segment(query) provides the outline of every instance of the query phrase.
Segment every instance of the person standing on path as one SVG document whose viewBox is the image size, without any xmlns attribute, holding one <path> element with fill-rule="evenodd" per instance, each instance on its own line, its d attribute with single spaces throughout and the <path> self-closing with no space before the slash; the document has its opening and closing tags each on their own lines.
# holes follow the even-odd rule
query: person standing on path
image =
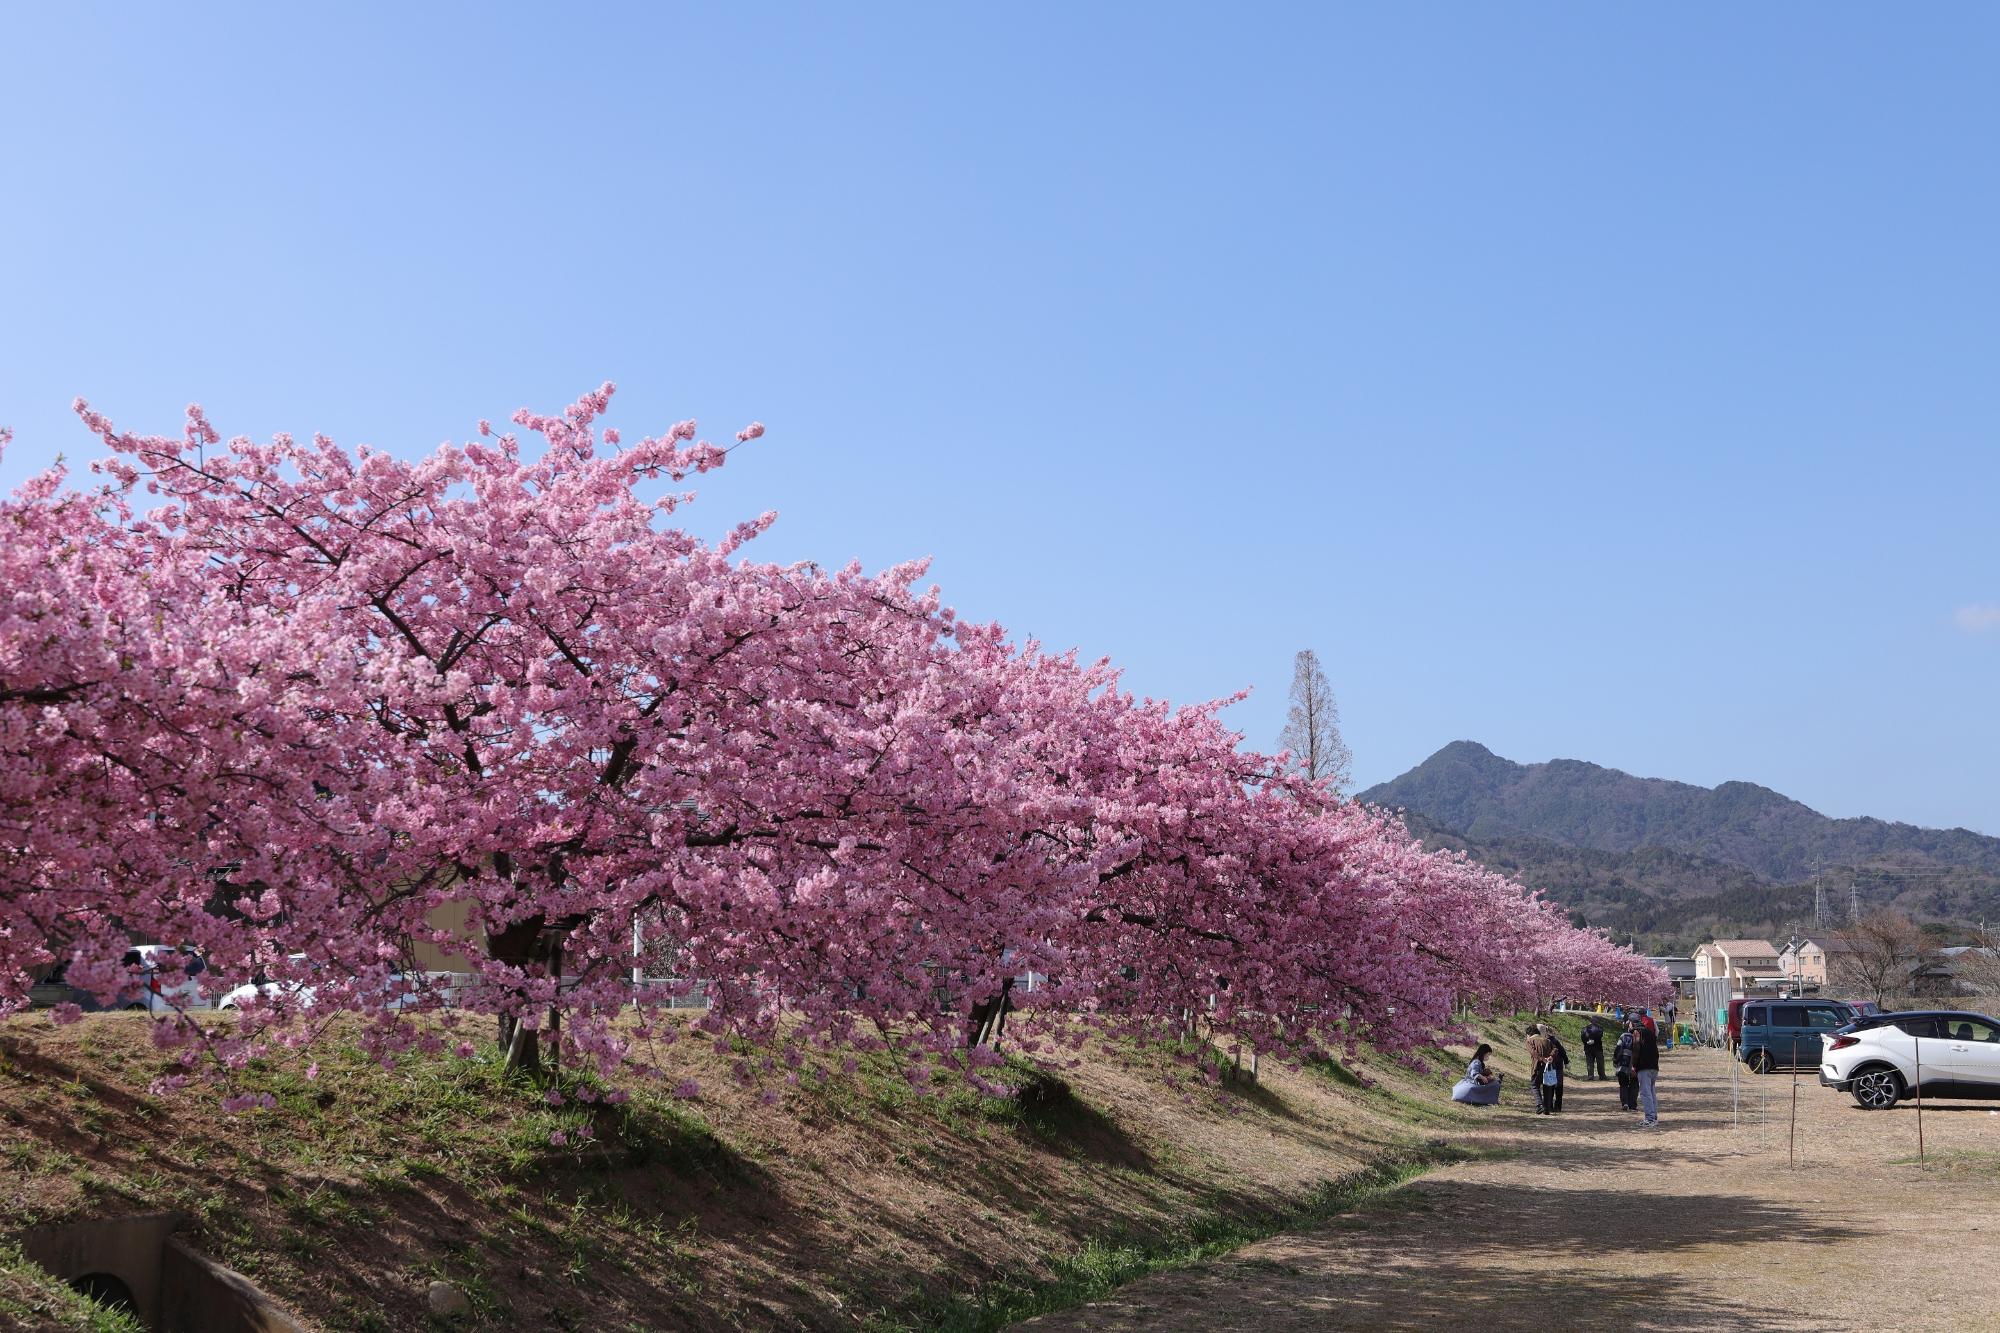
<svg viewBox="0 0 2000 1333">
<path fill-rule="evenodd" d="M 1613 1053 L 1613 1063 L 1619 1086 L 1620 1109 L 1627 1111 L 1637 1110 L 1637 1082 L 1633 1067 L 1636 1024 L 1628 1020 L 1618 1038 Z"/>
<path fill-rule="evenodd" d="M 1552 1111 L 1559 1113 L 1562 1109 L 1563 1097 L 1570 1060 L 1566 1048 L 1551 1025 L 1543 1025 L 1543 1035 L 1550 1045 L 1549 1060 L 1556 1073 L 1556 1080 L 1552 1089 Z"/>
<path fill-rule="evenodd" d="M 1526 1047 L 1530 1064 L 1532 1082 L 1535 1090 L 1537 1115 L 1550 1114 L 1553 1089 L 1545 1081 L 1545 1074 L 1549 1067 L 1551 1047 L 1538 1025 L 1530 1023 L 1526 1029 L 1527 1037 Z"/>
<path fill-rule="evenodd" d="M 1581 1037 L 1586 1063 L 1586 1077 L 1593 1080 L 1601 1080 L 1605 1077 L 1604 1070 L 1603 1030 L 1593 1018 L 1582 1030 Z"/>
<path fill-rule="evenodd" d="M 1643 1128 L 1657 1128 L 1658 1122 L 1656 1085 L 1659 1069 L 1659 1049 L 1655 1033 L 1642 1025 L 1634 1035 L 1633 1058 L 1634 1071 L 1637 1079 L 1639 1104 L 1644 1117 Z"/>
</svg>

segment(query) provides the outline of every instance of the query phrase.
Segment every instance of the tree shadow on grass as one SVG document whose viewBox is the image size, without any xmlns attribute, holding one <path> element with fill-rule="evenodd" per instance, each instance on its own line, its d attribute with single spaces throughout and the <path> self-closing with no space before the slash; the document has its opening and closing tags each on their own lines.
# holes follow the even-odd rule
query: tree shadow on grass
<svg viewBox="0 0 2000 1333">
<path fill-rule="evenodd" d="M 1224 1066 L 1223 1086 L 1229 1096 L 1238 1099 L 1256 1110 L 1284 1121 L 1301 1122 L 1304 1118 L 1276 1089 L 1245 1071 L 1239 1072 L 1228 1066 Z"/>
<path fill-rule="evenodd" d="M 150 1101 L 103 1078 L 87 1074 L 74 1063 L 54 1059 L 30 1046 L 9 1041 L 0 1041 L 0 1057 L 12 1075 L 51 1087 L 72 1086 L 81 1087 L 89 1099 L 109 1110 L 123 1114 L 144 1113 Z"/>
<path fill-rule="evenodd" d="M 1762 1319 L 1749 1326 L 1740 1310 L 1719 1309 L 1713 1296 L 1675 1277 L 1602 1275 L 1570 1272 L 1498 1274 L 1429 1255 L 1421 1264 L 1332 1280 L 1282 1261 L 1243 1260 L 1216 1264 L 1194 1288 L 1177 1292 L 1171 1303 L 1155 1303 L 1150 1282 L 1074 1315 L 1059 1315 L 1026 1324 L 1024 1328 L 1072 1328 L 1115 1333 L 1299 1333 L 1308 1330 L 1376 1330 L 1428 1333 L 1439 1328 L 1559 1329 L 1575 1333 L 1737 1333 L 1746 1328 L 1824 1332 L 1827 1325 Z"/>
<path fill-rule="evenodd" d="M 477 1328 L 572 1328 L 578 1320 L 616 1317 L 638 1327 L 700 1328 L 721 1320 L 717 1304 L 691 1301 L 665 1318 L 660 1313 L 665 1294 L 703 1292 L 714 1252 L 753 1247 L 772 1267 L 824 1268 L 829 1246 L 799 1219 L 799 1211 L 770 1173 L 711 1136 L 657 1134 L 637 1157 L 616 1147 L 502 1177 L 458 1178 L 432 1165 L 405 1178 L 372 1184 L 330 1183 L 323 1192 L 276 1184 L 242 1201 L 254 1214 L 264 1269 L 252 1275 L 302 1311 L 336 1322 L 360 1312 L 402 1328 L 423 1325 L 425 1285 L 431 1279 L 449 1280 L 470 1296 Z M 228 1259 L 232 1237 L 204 1227 L 194 1237 L 196 1245 Z"/>
<path fill-rule="evenodd" d="M 1018 1129 L 1031 1143 L 1104 1164 L 1138 1170 L 1151 1169 L 1152 1155 L 1118 1123 L 1076 1095 L 1068 1082 L 1054 1075 L 1038 1073 L 1021 1083 L 1014 1098 Z"/>
<path fill-rule="evenodd" d="M 1511 1328 L 1641 1331 L 1741 1329 L 1745 1315 L 1673 1273 L 1624 1273 L 1619 1267 L 1702 1247 L 1831 1242 L 1855 1238 L 1860 1232 L 1792 1207 L 1747 1196 L 1649 1197 L 1627 1209 L 1579 1208 L 1579 1191 L 1488 1185 L 1426 1177 L 1315 1232 L 1279 1237 L 1212 1264 L 1142 1281 L 1097 1304 L 1029 1324 L 1034 1327 L 1104 1330 L 1237 1330 Z M 1755 1326 L 1767 1330 L 1826 1326 L 1799 1323 L 1760 1311 Z"/>
</svg>

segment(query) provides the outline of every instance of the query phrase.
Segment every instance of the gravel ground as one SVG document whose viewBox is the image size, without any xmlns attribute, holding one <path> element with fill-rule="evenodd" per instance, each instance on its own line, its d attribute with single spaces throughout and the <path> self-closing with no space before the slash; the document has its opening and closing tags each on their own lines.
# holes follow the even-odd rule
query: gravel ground
<svg viewBox="0 0 2000 1333">
<path fill-rule="evenodd" d="M 1317 1231 L 1271 1238 L 1206 1265 L 1148 1277 L 1097 1303 L 1022 1324 L 1036 1330 L 1554 1329 L 1571 1330 L 2000 1330 L 2000 1103 L 1931 1102 L 1922 1113 L 1926 1160 L 1917 1162 L 1917 1112 L 1907 1103 L 1889 1112 L 1865 1112 L 1806 1073 L 1797 1079 L 1797 1133 L 1792 1137 L 1792 1077 L 1751 1075 L 1719 1051 L 1682 1051 L 1663 1056 L 1660 1129 L 1647 1131 L 1617 1106 L 1615 1083 L 1572 1083 L 1562 1116 L 1534 1118 L 1512 1085 L 1504 1105 L 1464 1131 L 1466 1146 L 1492 1154 L 1434 1172 Z"/>
</svg>

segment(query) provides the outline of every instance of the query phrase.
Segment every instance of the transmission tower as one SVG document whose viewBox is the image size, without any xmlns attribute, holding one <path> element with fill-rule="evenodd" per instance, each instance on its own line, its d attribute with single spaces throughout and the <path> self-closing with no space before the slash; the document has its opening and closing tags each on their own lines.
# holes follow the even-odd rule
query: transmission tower
<svg viewBox="0 0 2000 1333">
<path fill-rule="evenodd" d="M 1815 895 L 1813 915 L 1813 929 L 1816 934 L 1824 931 L 1828 925 L 1828 905 L 1826 889 L 1820 876 L 1815 874 Z"/>
<path fill-rule="evenodd" d="M 1860 908 L 1858 890 L 1858 880 L 1850 882 L 1849 924 L 1859 923 L 1861 913 Z"/>
</svg>

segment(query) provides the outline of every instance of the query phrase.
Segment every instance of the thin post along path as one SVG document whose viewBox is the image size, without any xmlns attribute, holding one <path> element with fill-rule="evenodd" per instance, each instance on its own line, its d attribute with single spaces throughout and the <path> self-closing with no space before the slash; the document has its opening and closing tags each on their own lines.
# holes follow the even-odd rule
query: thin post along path
<svg viewBox="0 0 2000 1333">
<path fill-rule="evenodd" d="M 1505 1105 L 1483 1113 L 1464 1107 L 1466 1146 L 1498 1155 L 1439 1169 L 1316 1231 L 1274 1237 L 1202 1266 L 1147 1277 L 1094 1304 L 1021 1324 L 1035 1330 L 1563 1329 L 1567 1330 L 2000 1331 L 2000 1103 L 1925 1103 L 1925 1163 L 1917 1164 L 1916 1110 L 1907 1103 L 1889 1112 L 1868 1112 L 1801 1072 L 1793 1140 L 1791 1075 L 1754 1076 L 1720 1051 L 1664 1052 L 1660 1086 L 1661 1128 L 1649 1131 L 1618 1107 L 1615 1082 L 1571 1081 L 1562 1115 L 1533 1117 L 1526 1087 L 1508 1086 Z"/>
</svg>

